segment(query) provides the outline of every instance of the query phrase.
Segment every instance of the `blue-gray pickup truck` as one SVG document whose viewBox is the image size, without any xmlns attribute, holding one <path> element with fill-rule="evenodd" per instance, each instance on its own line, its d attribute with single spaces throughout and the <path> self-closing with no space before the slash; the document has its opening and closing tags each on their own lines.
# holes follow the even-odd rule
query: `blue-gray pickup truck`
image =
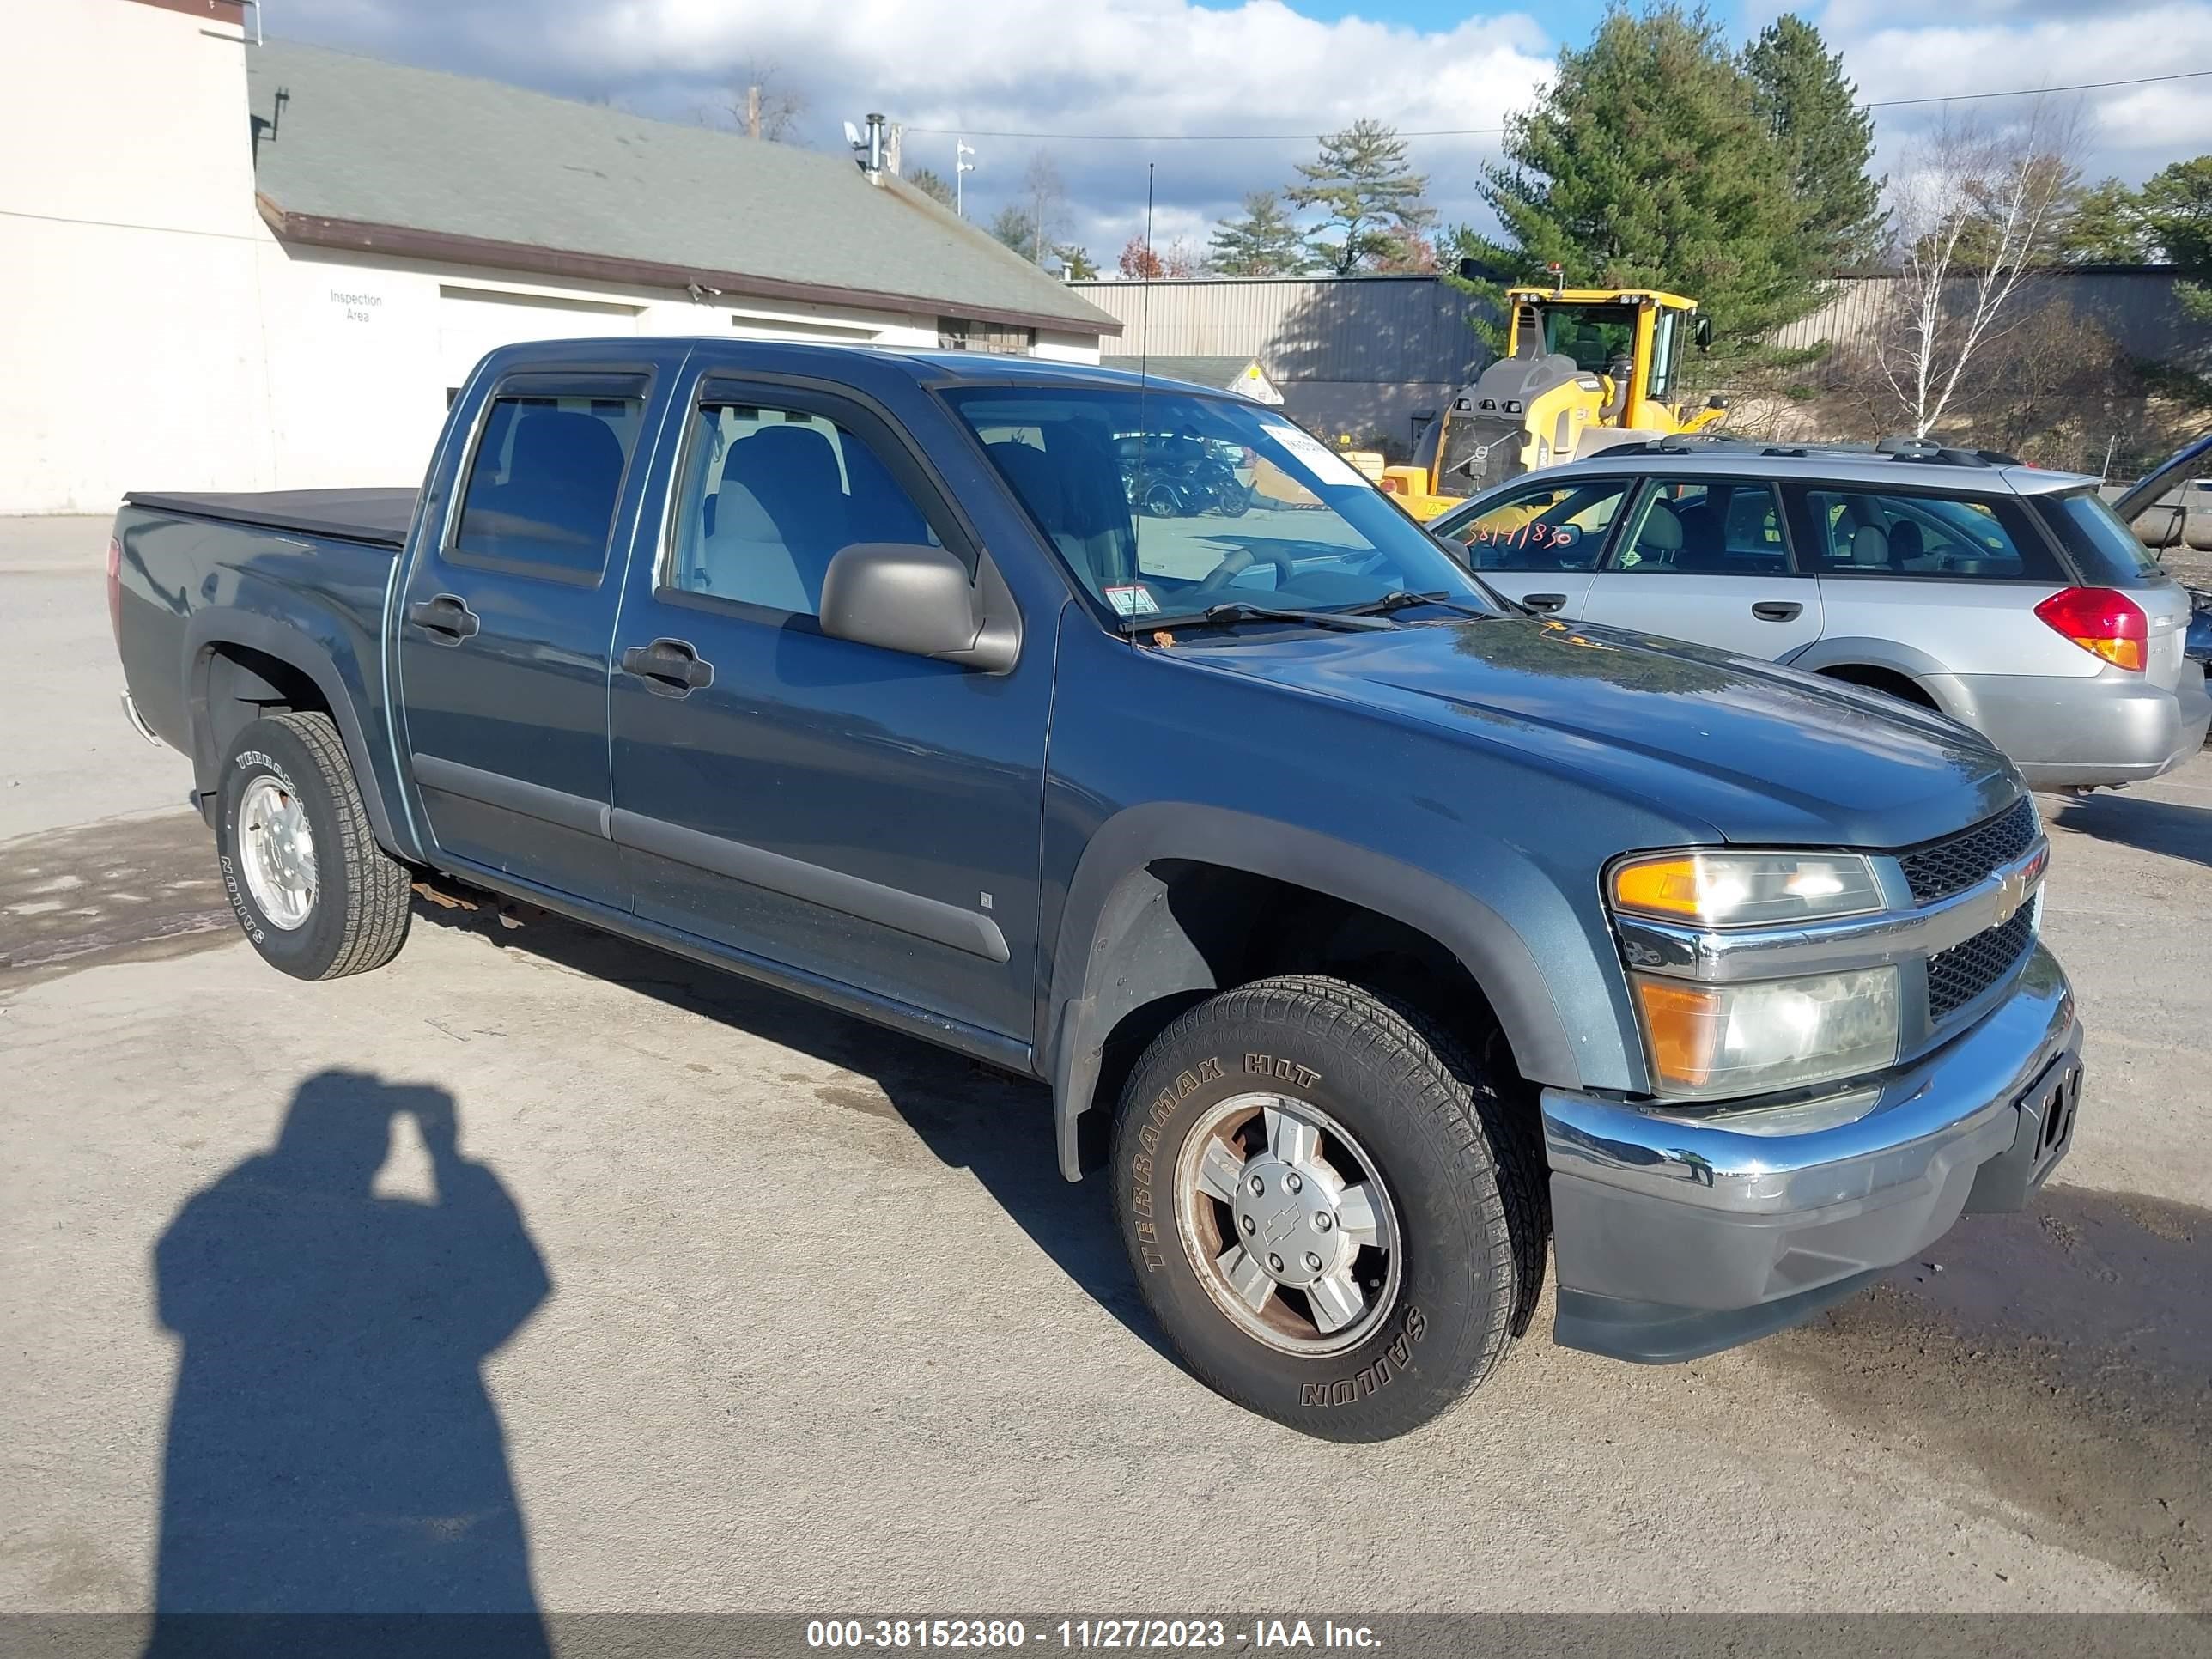
<svg viewBox="0 0 2212 1659">
<path fill-rule="evenodd" d="M 504 894 L 952 1048 L 1048 1087 L 1063 1173 L 1109 1168 L 1115 1213 L 1146 1302 L 1194 1374 L 1232 1400 L 1316 1436 L 1377 1440 L 1425 1422 L 1482 1381 L 1533 1320 L 1549 1248 L 1559 1343 L 1633 1361 L 1690 1358 L 1800 1322 L 1926 1247 L 1968 1212 L 2020 1209 L 2070 1144 L 2081 1080 L 2074 996 L 2037 934 L 2048 846 L 2018 774 L 1966 727 L 1875 693 L 1639 635 L 1528 615 L 1484 586 L 1332 452 L 1271 410 L 1224 394 L 1090 368 L 951 354 L 632 338 L 516 345 L 489 355 L 459 393 L 420 490 L 129 496 L 115 524 L 110 592 L 133 719 L 187 755 L 240 926 L 273 967 L 310 980 L 374 969 L 401 949 L 418 880 Z M 1179 468 L 1209 488 L 1154 504 L 1139 484 Z"/>
</svg>

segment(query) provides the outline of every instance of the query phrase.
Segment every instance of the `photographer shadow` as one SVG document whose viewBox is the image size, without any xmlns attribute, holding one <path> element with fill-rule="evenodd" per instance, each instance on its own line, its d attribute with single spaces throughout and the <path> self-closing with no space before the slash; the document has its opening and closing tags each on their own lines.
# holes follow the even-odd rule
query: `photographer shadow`
<svg viewBox="0 0 2212 1659">
<path fill-rule="evenodd" d="M 491 1170 L 460 1156 L 454 1102 L 444 1091 L 328 1071 L 299 1086 L 273 1147 L 243 1161 L 185 1203 L 154 1252 L 160 1321 L 183 1340 L 164 1458 L 151 1655 L 441 1648 L 466 1624 L 472 1650 L 547 1654 L 532 1578 L 527 1537 L 508 1466 L 504 1432 L 480 1370 L 550 1294 L 547 1272 L 514 1201 Z M 403 1115 L 417 1124 L 435 1176 L 435 1202 L 377 1196 L 371 1189 Z"/>
</svg>

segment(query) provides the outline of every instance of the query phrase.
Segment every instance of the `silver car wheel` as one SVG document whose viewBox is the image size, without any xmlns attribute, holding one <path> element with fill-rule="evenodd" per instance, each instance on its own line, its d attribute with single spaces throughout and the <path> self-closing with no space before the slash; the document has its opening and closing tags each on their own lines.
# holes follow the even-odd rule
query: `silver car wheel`
<svg viewBox="0 0 2212 1659">
<path fill-rule="evenodd" d="M 1372 1158 L 1339 1123 L 1310 1103 L 1276 1093 L 1250 1093 L 1224 1100 L 1206 1111 L 1183 1145 L 1175 1182 L 1178 1230 L 1198 1277 L 1219 1308 L 1245 1332 L 1272 1348 L 1304 1358 L 1321 1358 L 1357 1346 L 1388 1316 L 1398 1297 L 1403 1261 L 1394 1206 Z"/>
<path fill-rule="evenodd" d="M 274 778 L 262 775 L 249 784 L 239 808 L 238 842 L 246 886 L 264 919 L 276 928 L 289 932 L 303 925 L 313 909 L 317 891 L 317 869 L 313 831 L 301 800 Z"/>
</svg>

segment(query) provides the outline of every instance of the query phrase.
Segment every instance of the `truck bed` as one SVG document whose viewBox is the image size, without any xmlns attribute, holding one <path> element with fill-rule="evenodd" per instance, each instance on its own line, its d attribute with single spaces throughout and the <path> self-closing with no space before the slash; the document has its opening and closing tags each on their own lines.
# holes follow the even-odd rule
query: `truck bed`
<svg viewBox="0 0 2212 1659">
<path fill-rule="evenodd" d="M 403 547 L 419 491 L 413 488 L 374 488 L 216 493 L 131 492 L 124 498 L 128 504 L 152 510 L 260 527 L 288 530 L 397 549 Z"/>
</svg>

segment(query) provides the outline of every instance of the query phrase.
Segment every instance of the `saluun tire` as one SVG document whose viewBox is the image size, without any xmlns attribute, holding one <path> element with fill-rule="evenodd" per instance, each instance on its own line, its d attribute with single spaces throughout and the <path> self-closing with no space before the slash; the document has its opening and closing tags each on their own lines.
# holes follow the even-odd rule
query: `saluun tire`
<svg viewBox="0 0 2212 1659">
<path fill-rule="evenodd" d="M 379 848 L 340 736 L 330 717 L 319 713 L 288 713 L 258 718 L 236 734 L 224 757 L 218 793 L 217 853 L 226 894 L 247 938 L 268 963 L 300 979 L 325 980 L 368 971 L 390 962 L 404 943 L 410 915 L 409 871 Z"/>
<path fill-rule="evenodd" d="M 1546 1231 L 1540 1154 L 1529 1129 L 1514 1123 L 1492 1084 L 1461 1046 L 1420 1018 L 1340 979 L 1300 975 L 1257 981 L 1208 1000 L 1171 1023 L 1141 1057 L 1120 1103 L 1111 1158 L 1116 1218 L 1146 1303 L 1194 1375 L 1232 1401 L 1319 1438 L 1371 1442 L 1404 1434 L 1443 1413 L 1488 1376 L 1526 1322 L 1541 1279 Z"/>
</svg>

